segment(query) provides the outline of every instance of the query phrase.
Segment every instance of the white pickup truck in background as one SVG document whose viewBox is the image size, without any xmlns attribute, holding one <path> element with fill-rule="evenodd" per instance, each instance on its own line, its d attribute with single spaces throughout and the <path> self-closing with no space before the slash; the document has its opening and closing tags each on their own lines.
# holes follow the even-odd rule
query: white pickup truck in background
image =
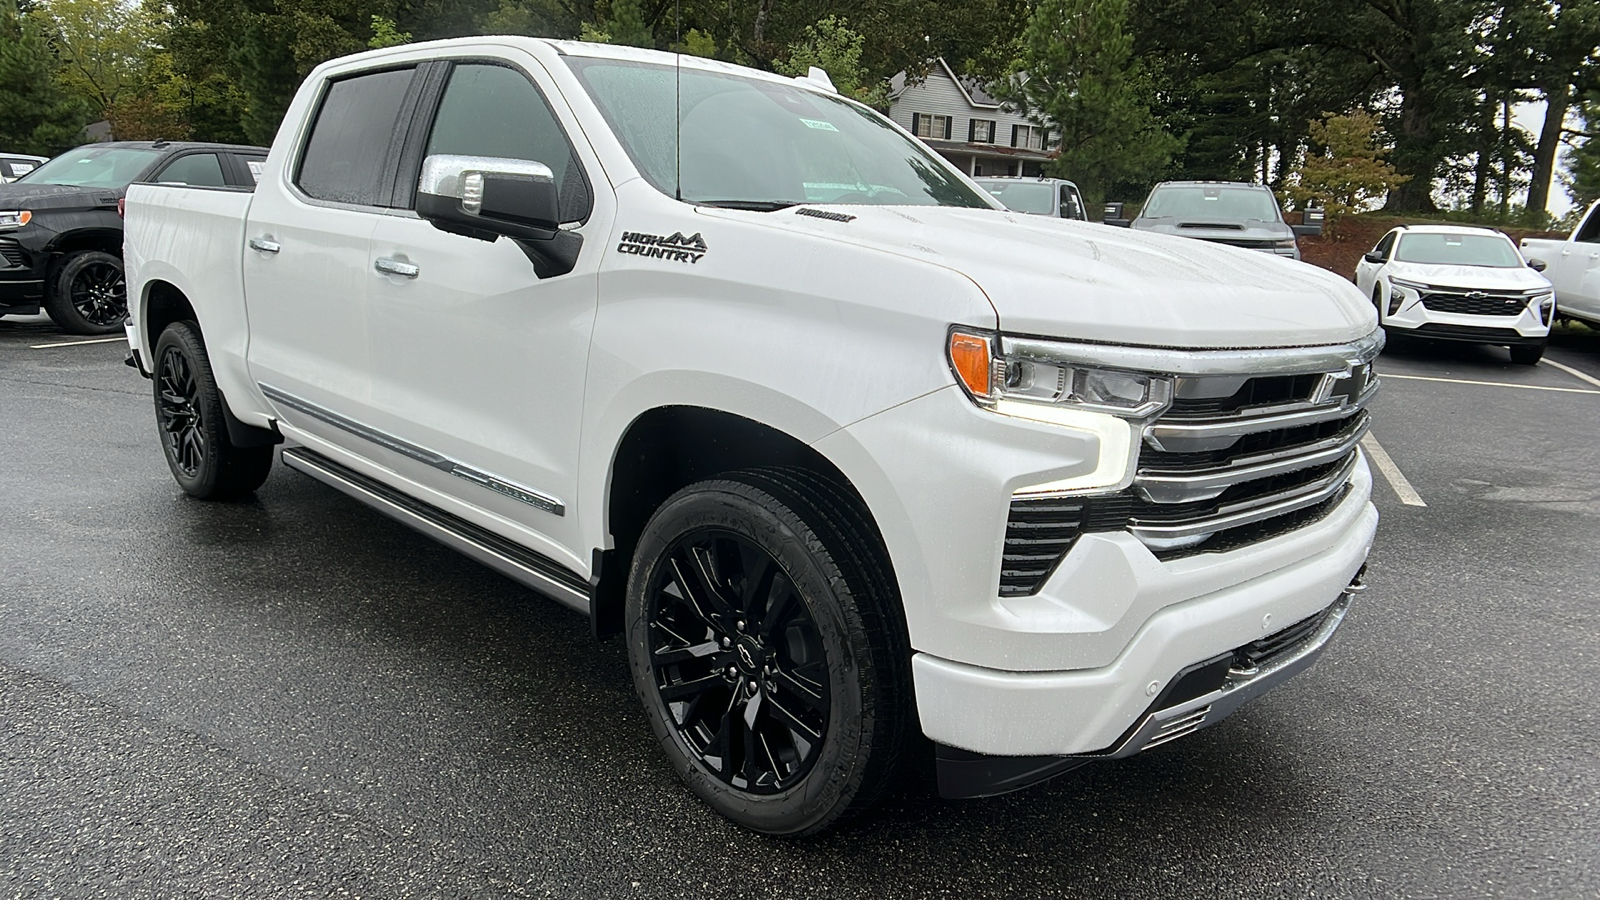
<svg viewBox="0 0 1600 900">
<path fill-rule="evenodd" d="M 836 94 L 820 69 L 801 80 L 635 48 L 514 38 L 476 38 L 389 48 L 322 64 L 291 104 L 254 193 L 136 184 L 126 198 L 131 360 L 153 380 L 160 441 L 177 482 L 196 498 L 239 498 L 264 483 L 280 441 L 283 462 L 589 616 L 596 634 L 626 639 L 636 688 L 667 759 L 696 794 L 727 817 L 766 834 L 813 834 L 883 796 L 914 751 L 934 754 L 944 794 L 976 797 L 1015 789 L 1096 759 L 1124 757 L 1204 728 L 1312 663 L 1344 619 L 1377 528 L 1362 451 L 1381 337 L 1371 304 L 1343 278 L 1264 253 L 1007 211 L 889 120 Z"/>
<path fill-rule="evenodd" d="M 1577 319 L 1600 328 L 1600 201 L 1596 201 L 1589 208 L 1579 224 L 1565 240 L 1525 238 L 1520 242 L 1523 255 L 1531 262 L 1537 260 L 1545 263 L 1543 273 L 1556 289 L 1556 316 Z"/>
</svg>

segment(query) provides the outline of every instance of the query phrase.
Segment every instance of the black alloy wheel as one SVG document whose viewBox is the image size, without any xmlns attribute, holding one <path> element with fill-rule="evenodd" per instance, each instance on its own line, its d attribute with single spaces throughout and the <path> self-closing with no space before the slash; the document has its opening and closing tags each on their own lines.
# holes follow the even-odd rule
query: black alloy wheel
<svg viewBox="0 0 1600 900">
<path fill-rule="evenodd" d="M 156 368 L 156 396 L 158 420 L 164 449 L 176 473 L 190 479 L 197 478 L 206 458 L 207 444 L 203 411 L 199 403 L 199 385 L 188 359 L 176 344 L 164 347 Z"/>
<path fill-rule="evenodd" d="M 115 255 L 101 251 L 76 251 L 64 257 L 46 294 L 44 308 L 57 325 L 69 332 L 88 335 L 113 334 L 121 331 L 128 314 L 127 291 L 122 261 Z"/>
<path fill-rule="evenodd" d="M 110 261 L 97 260 L 78 268 L 68 286 L 68 292 L 73 306 L 85 320 L 93 325 L 102 327 L 120 325 L 127 316 L 126 284 L 121 265 Z"/>
<path fill-rule="evenodd" d="M 685 487 L 657 507 L 636 542 L 625 600 L 626 633 L 632 678 L 656 737 L 681 780 L 715 811 L 744 827 L 773 836 L 817 834 L 878 802 L 897 782 L 916 729 L 908 638 L 888 554 L 861 498 L 838 482 L 808 469 L 778 467 L 735 471 Z"/>
<path fill-rule="evenodd" d="M 175 480 L 187 494 L 203 500 L 229 500 L 245 498 L 263 484 L 269 474 L 275 448 L 268 443 L 251 446 L 236 446 L 230 436 L 224 397 L 217 386 L 197 323 L 188 320 L 171 323 L 161 334 L 154 349 L 153 393 L 156 417 L 164 455 Z"/>
<path fill-rule="evenodd" d="M 751 794 L 775 794 L 792 786 L 812 770 L 829 727 L 828 658 L 811 613 L 787 574 L 770 554 L 738 534 L 709 528 L 683 534 L 669 551 L 650 588 L 649 630 L 651 667 L 656 689 L 672 718 L 672 725 L 697 762 L 722 783 Z"/>
</svg>

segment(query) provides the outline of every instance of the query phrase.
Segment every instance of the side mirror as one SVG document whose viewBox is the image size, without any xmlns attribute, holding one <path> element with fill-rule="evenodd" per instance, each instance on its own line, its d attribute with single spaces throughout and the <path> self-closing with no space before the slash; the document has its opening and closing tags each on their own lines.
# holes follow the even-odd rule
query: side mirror
<svg viewBox="0 0 1600 900">
<path fill-rule="evenodd" d="M 1110 226 L 1127 228 L 1131 226 L 1131 220 L 1124 218 L 1105 218 L 1102 223 Z"/>
<path fill-rule="evenodd" d="M 551 169 L 542 163 L 515 159 L 453 155 L 431 155 L 424 160 L 418 186 L 416 209 L 418 215 L 443 231 L 492 242 L 503 236 L 515 240 L 532 264 L 540 279 L 571 273 L 584 240 L 579 233 L 562 229 L 557 188 Z"/>
<path fill-rule="evenodd" d="M 1320 236 L 1323 232 L 1323 224 L 1319 222 L 1316 224 L 1301 224 L 1289 226 L 1296 236 L 1306 237 L 1311 236 Z"/>
<path fill-rule="evenodd" d="M 1527 260 L 1527 266 L 1531 269 L 1537 272 L 1544 272 L 1547 268 L 1547 264 L 1543 259 L 1531 258 Z"/>
<path fill-rule="evenodd" d="M 419 215 L 442 230 L 491 241 L 500 236 L 523 239 L 549 239 L 560 226 L 558 195 L 552 171 L 542 163 L 512 159 L 451 155 L 433 155 L 424 159 L 415 207 Z"/>
<path fill-rule="evenodd" d="M 1386 260 L 1384 254 L 1378 251 L 1375 250 L 1366 252 L 1363 256 L 1364 261 L 1375 264 L 1383 264 Z"/>
</svg>

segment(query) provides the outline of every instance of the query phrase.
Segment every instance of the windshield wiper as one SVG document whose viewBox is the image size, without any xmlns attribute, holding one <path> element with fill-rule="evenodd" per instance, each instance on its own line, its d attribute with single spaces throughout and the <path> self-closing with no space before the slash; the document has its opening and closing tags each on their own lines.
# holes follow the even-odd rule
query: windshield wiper
<svg viewBox="0 0 1600 900">
<path fill-rule="evenodd" d="M 711 207 L 764 212 L 776 211 L 799 205 L 799 201 L 731 200 L 696 200 L 690 201 L 698 205 Z"/>
</svg>

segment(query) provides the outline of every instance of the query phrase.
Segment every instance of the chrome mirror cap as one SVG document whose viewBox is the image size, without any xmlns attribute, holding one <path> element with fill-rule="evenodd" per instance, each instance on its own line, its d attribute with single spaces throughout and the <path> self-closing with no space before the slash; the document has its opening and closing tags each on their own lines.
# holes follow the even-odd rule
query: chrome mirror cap
<svg viewBox="0 0 1600 900">
<path fill-rule="evenodd" d="M 485 176 L 555 184 L 552 170 L 543 163 L 505 158 L 440 154 L 426 157 L 423 163 L 418 186 L 418 193 L 460 200 L 463 211 L 475 215 L 481 211 Z"/>
</svg>

